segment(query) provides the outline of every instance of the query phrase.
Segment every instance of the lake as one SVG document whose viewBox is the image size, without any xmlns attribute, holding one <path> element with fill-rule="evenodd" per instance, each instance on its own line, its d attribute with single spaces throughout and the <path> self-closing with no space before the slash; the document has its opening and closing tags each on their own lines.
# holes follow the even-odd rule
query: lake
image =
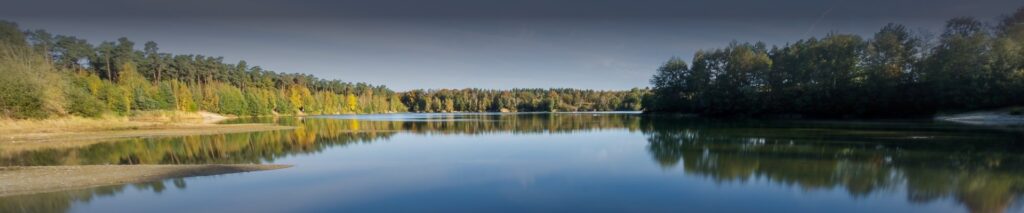
<svg viewBox="0 0 1024 213">
<path fill-rule="evenodd" d="M 1024 133 L 928 121 L 796 121 L 720 120 L 627 113 L 571 113 L 481 114 L 397 114 L 237 120 L 229 122 L 271 122 L 298 127 L 292 130 L 202 136 L 143 138 L 76 147 L 4 152 L 0 164 L 11 166 L 137 164 L 269 163 L 295 165 L 288 169 L 187 178 L 53 193 L 0 197 L 0 212 L 468 212 L 960 212 L 1024 212 Z"/>
</svg>

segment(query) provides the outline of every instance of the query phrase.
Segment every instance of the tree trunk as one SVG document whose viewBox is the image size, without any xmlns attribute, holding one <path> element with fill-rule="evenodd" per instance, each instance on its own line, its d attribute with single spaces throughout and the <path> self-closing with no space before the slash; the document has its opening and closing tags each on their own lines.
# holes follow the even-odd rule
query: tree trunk
<svg viewBox="0 0 1024 213">
<path fill-rule="evenodd" d="M 156 78 L 155 78 L 157 83 L 159 83 L 161 80 L 161 74 L 163 65 L 161 64 L 160 63 L 157 67 L 156 74 Z"/>
<path fill-rule="evenodd" d="M 106 68 L 105 66 L 108 79 L 109 80 L 113 81 L 113 78 L 112 73 L 110 67 L 110 60 L 109 56 L 105 56 Z"/>
</svg>

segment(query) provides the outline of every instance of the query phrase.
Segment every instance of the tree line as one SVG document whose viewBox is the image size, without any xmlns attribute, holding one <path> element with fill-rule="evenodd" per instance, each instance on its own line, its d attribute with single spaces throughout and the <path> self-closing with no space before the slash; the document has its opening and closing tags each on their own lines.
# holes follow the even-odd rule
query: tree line
<svg viewBox="0 0 1024 213">
<path fill-rule="evenodd" d="M 291 73 L 280 73 L 249 65 L 245 61 L 226 63 L 223 58 L 198 55 L 178 55 L 160 52 L 156 42 L 146 42 L 142 50 L 135 49 L 135 42 L 123 37 L 114 42 L 103 42 L 95 46 L 85 40 L 73 36 L 53 35 L 43 30 L 22 31 L 12 22 L 1 22 L 0 27 L 0 70 L 4 75 L 0 76 L 0 105 L 6 118 L 41 118 L 64 115 L 74 115 L 90 117 L 110 113 L 123 115 L 138 110 L 169 110 L 192 111 L 201 110 L 234 115 L 372 113 L 405 111 L 397 93 L 383 86 L 321 79 L 307 74 Z"/>
<path fill-rule="evenodd" d="M 900 24 L 888 24 L 870 38 L 847 34 L 832 33 L 822 38 L 811 38 L 780 46 L 769 47 L 763 43 L 731 43 L 726 48 L 696 51 L 690 65 L 678 58 L 669 59 L 651 79 L 653 94 L 645 100 L 646 111 L 693 113 L 710 116 L 774 116 L 785 115 L 813 117 L 894 117 L 928 116 L 934 113 L 996 108 L 1024 104 L 1024 73 L 1024 8 L 1020 8 L 1013 15 L 1005 16 L 991 27 L 972 17 L 953 18 L 946 22 L 944 31 L 936 38 L 925 33 L 914 33 Z"/>
<path fill-rule="evenodd" d="M 637 111 L 642 109 L 641 104 L 644 96 L 649 92 L 645 89 L 634 88 L 628 91 L 607 91 L 572 89 L 522 89 L 502 90 L 468 89 L 454 90 L 450 89 L 430 90 L 415 90 L 401 93 L 402 103 L 407 106 L 410 112 L 565 112 L 588 111 Z"/>
<path fill-rule="evenodd" d="M 468 89 L 458 90 L 419 90 L 397 93 L 384 86 L 322 79 L 306 74 L 277 72 L 250 65 L 245 60 L 234 63 L 225 62 L 223 57 L 161 52 L 156 42 L 145 42 L 139 50 L 133 41 L 123 37 L 113 41 L 105 41 L 96 45 L 74 36 L 54 35 L 44 30 L 21 30 L 15 23 L 0 21 L 0 113 L 0 117 L 22 119 L 71 115 L 93 117 L 108 114 L 127 115 L 135 111 L 155 110 L 206 111 L 234 115 L 273 115 L 414 112 L 498 112 L 638 110 L 647 90 L 636 89 L 629 91 L 603 91 L 568 89 L 523 89 L 501 90 Z"/>
</svg>

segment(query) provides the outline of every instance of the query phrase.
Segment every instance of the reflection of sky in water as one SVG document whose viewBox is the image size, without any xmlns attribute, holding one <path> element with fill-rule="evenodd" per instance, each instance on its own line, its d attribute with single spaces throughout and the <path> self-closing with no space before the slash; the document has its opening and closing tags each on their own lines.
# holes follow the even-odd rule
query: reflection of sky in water
<svg viewBox="0 0 1024 213">
<path fill-rule="evenodd" d="M 319 118 L 352 119 L 374 121 L 494 121 L 495 116 L 508 115 L 508 113 L 492 112 L 468 112 L 464 113 L 404 113 L 382 114 L 357 114 L 339 115 L 313 116 Z M 640 114 L 640 112 L 634 112 L 630 111 L 626 112 L 603 112 L 560 112 L 556 113 L 536 112 L 529 112 L 515 113 L 518 115 L 586 115 L 597 116 L 611 114 Z"/>
<path fill-rule="evenodd" d="M 582 113 L 509 117 L 495 114 L 420 114 L 333 116 L 343 122 L 327 122 L 315 116 L 294 123 L 305 125 L 295 137 L 317 133 L 316 144 L 348 140 L 344 137 L 323 137 L 328 129 L 373 129 L 382 133 L 370 140 L 313 148 L 300 147 L 298 154 L 273 155 L 272 163 L 296 165 L 287 169 L 250 173 L 188 178 L 185 189 L 170 187 L 158 193 L 150 188 L 126 188 L 122 192 L 73 203 L 70 212 L 398 212 L 421 211 L 467 212 L 516 211 L 602 212 L 611 211 L 655 212 L 962 212 L 969 209 L 1020 212 L 1018 193 L 1022 185 L 1019 146 L 1005 145 L 1007 134 L 969 130 L 951 131 L 948 126 L 928 124 L 907 124 L 907 129 L 859 124 L 815 124 L 814 128 L 759 123 L 717 124 L 676 120 L 659 121 L 639 120 L 640 115 L 612 117 Z M 923 135 L 931 138 L 907 140 L 907 135 Z M 995 144 L 984 150 L 971 144 Z M 355 121 L 383 121 L 386 125 Z M 308 144 L 302 139 L 295 139 L 294 144 Z M 259 147 L 238 147 L 243 151 Z M 968 140 L 972 143 L 947 143 Z M 228 156 L 233 153 L 217 148 Z"/>
<path fill-rule="evenodd" d="M 860 212 L 883 209 L 875 212 L 941 212 L 959 208 L 944 202 L 908 205 L 900 191 L 852 200 L 843 190 L 805 190 L 757 179 L 745 182 L 715 183 L 698 176 L 687 176 L 681 169 L 660 167 L 651 163 L 642 134 L 623 131 L 609 131 L 583 134 L 533 135 L 432 136 L 401 134 L 384 142 L 329 149 L 318 155 L 289 157 L 276 163 L 295 164 L 294 168 L 266 172 L 208 177 L 190 178 L 187 190 L 169 190 L 160 194 L 144 191 L 129 191 L 122 195 L 95 200 L 74 210 L 101 212 L 120 210 L 143 212 L 164 211 L 249 212 L 337 211 L 582 211 L 672 211 L 682 209 L 694 211 L 805 211 Z"/>
</svg>

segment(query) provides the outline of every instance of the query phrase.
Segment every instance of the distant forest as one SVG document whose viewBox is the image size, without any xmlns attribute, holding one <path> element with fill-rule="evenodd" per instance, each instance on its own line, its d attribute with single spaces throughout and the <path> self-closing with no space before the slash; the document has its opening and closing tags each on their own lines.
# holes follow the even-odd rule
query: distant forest
<svg viewBox="0 0 1024 213">
<path fill-rule="evenodd" d="M 645 100 L 644 105 L 649 112 L 671 112 L 692 113 L 709 116 L 791 116 L 814 117 L 901 117 L 928 116 L 940 112 L 951 112 L 1024 105 L 1024 8 L 1020 8 L 1012 15 L 1004 16 L 996 23 L 988 25 L 971 17 L 959 17 L 947 21 L 943 32 L 936 37 L 923 33 L 912 33 L 907 27 L 897 24 L 886 25 L 871 38 L 865 38 L 855 35 L 832 33 L 822 38 L 811 38 L 780 46 L 769 47 L 762 43 L 732 43 L 724 48 L 696 52 L 690 65 L 678 58 L 668 60 L 651 80 L 653 87 L 652 95 Z"/>
<path fill-rule="evenodd" d="M 643 98 L 650 93 L 645 89 L 634 89 L 627 91 L 603 91 L 572 89 L 524 89 L 502 90 L 462 89 L 460 90 L 415 90 L 402 93 L 402 103 L 406 105 L 410 112 L 549 112 L 596 111 L 641 111 Z"/>
<path fill-rule="evenodd" d="M 483 90 L 479 89 L 415 91 L 400 93 L 391 90 L 384 86 L 328 80 L 301 73 L 280 73 L 250 65 L 246 62 L 226 63 L 222 57 L 195 55 L 178 55 L 160 52 L 157 43 L 150 41 L 143 44 L 140 51 L 134 42 L 126 38 L 102 42 L 96 45 L 74 36 L 54 35 L 43 30 L 22 31 L 15 23 L 0 21 L 0 118 L 43 118 L 68 115 L 94 117 L 108 114 L 127 115 L 135 111 L 160 110 L 195 111 L 199 110 L 234 115 L 273 115 L 417 112 L 488 112 L 640 110 L 642 100 L 647 91 L 639 89 L 628 91 L 605 91 L 566 89 L 537 89 Z"/>
</svg>

